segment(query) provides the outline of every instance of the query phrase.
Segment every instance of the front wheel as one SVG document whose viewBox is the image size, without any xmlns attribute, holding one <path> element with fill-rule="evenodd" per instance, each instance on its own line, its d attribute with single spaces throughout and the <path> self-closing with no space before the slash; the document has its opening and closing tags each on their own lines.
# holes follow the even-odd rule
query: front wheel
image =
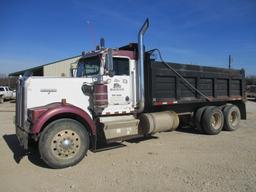
<svg viewBox="0 0 256 192">
<path fill-rule="evenodd" d="M 63 168 L 75 165 L 76 164 L 81 161 L 86 154 L 88 150 L 89 144 L 89 136 L 87 131 L 85 127 L 81 123 L 77 121 L 72 119 L 65 118 L 63 119 L 59 119 L 54 121 L 47 125 L 41 134 L 39 141 L 39 151 L 42 158 L 45 163 L 49 166 L 53 168 Z"/>
</svg>

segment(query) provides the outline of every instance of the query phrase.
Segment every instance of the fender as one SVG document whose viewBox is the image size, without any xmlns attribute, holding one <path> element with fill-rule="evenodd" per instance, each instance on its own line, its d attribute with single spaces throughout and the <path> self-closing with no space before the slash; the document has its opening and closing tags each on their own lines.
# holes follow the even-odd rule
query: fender
<svg viewBox="0 0 256 192">
<path fill-rule="evenodd" d="M 96 135 L 96 127 L 94 122 L 91 118 L 87 112 L 73 105 L 69 104 L 58 103 L 54 103 L 45 106 L 33 108 L 28 110 L 32 113 L 32 127 L 31 132 L 34 134 L 38 134 L 41 130 L 43 126 L 47 121 L 55 116 L 67 113 L 72 114 L 74 114 L 80 117 L 88 124 L 89 128 L 94 136 Z"/>
</svg>

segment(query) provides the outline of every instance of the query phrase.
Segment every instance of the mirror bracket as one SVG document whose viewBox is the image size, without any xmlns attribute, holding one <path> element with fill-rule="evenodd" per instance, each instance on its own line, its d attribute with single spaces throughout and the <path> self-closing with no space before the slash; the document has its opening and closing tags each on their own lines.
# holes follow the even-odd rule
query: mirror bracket
<svg viewBox="0 0 256 192">
<path fill-rule="evenodd" d="M 113 63 L 112 48 L 111 50 L 109 47 L 108 52 L 106 56 L 106 68 L 108 72 L 109 75 L 112 76 L 113 76 Z"/>
</svg>

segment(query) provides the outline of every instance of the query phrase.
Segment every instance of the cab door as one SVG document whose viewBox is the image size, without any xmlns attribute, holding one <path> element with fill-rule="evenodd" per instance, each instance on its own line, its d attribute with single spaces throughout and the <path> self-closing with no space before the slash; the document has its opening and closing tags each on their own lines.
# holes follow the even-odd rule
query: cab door
<svg viewBox="0 0 256 192">
<path fill-rule="evenodd" d="M 104 111 L 109 113 L 116 112 L 123 113 L 121 112 L 126 112 L 128 113 L 132 111 L 132 88 L 131 84 L 132 84 L 130 64 L 130 60 L 127 58 L 120 58 L 114 57 L 113 60 L 113 72 L 115 74 L 111 77 L 109 76 L 105 77 L 106 79 L 108 90 L 108 106 Z"/>
</svg>

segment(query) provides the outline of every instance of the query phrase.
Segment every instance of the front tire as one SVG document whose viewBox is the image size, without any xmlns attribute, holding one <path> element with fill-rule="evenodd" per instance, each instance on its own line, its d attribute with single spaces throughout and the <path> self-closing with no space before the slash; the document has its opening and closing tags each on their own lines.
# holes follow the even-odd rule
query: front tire
<svg viewBox="0 0 256 192">
<path fill-rule="evenodd" d="M 217 107 L 207 107 L 203 115 L 202 122 L 203 128 L 205 132 L 206 133 L 210 135 L 216 135 L 220 133 L 222 131 L 224 123 L 224 117 L 222 111 Z"/>
<path fill-rule="evenodd" d="M 79 122 L 72 119 L 65 118 L 59 119 L 54 121 L 47 125 L 41 134 L 39 141 L 39 151 L 42 159 L 49 167 L 54 168 L 63 168 L 75 165 L 83 159 L 87 152 L 89 147 L 89 136 L 87 131 L 85 127 Z"/>
</svg>

